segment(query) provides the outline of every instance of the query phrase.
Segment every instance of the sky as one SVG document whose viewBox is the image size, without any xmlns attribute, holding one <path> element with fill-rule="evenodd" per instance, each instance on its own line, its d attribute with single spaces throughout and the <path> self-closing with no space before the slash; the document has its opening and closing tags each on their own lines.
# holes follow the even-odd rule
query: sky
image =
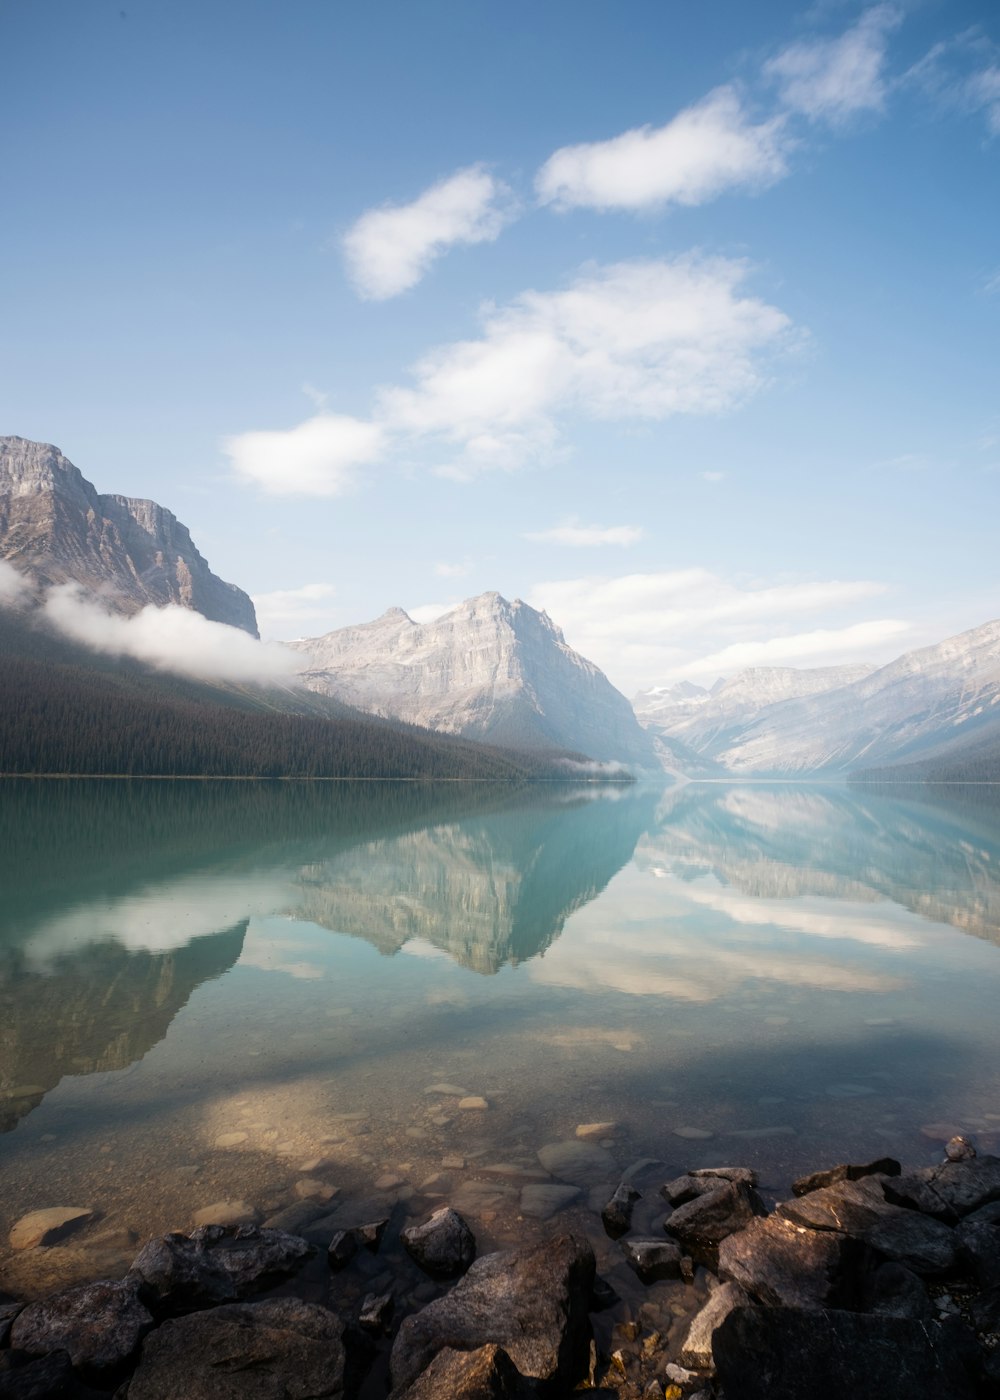
<svg viewBox="0 0 1000 1400">
<path fill-rule="evenodd" d="M 704 683 L 747 666 L 879 663 L 1000 615 L 1000 12 L 991 0 L 890 0 L 872 5 L 731 0 L 546 0 L 366 0 L 1 0 L 3 221 L 0 225 L 0 431 L 57 444 L 99 490 L 153 498 L 179 515 L 215 571 L 252 593 L 266 639 L 312 636 L 403 606 L 419 622 L 488 589 L 542 608 L 625 693 L 682 679 Z"/>
</svg>

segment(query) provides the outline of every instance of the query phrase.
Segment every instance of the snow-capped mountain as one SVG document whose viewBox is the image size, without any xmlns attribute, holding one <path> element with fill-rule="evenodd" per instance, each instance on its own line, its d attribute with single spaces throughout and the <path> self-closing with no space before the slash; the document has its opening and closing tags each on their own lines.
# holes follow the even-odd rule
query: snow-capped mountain
<svg viewBox="0 0 1000 1400">
<path fill-rule="evenodd" d="M 303 678 L 306 686 L 368 712 L 392 717 L 440 731 L 519 748 L 571 750 L 595 760 L 658 768 L 653 739 L 641 728 L 627 700 L 596 667 L 573 650 L 550 618 L 519 600 L 509 602 L 493 591 L 466 601 L 433 622 L 419 625 L 400 609 L 393 608 L 372 622 L 289 643 L 310 656 L 310 665 Z"/>
<path fill-rule="evenodd" d="M 187 529 L 171 512 L 152 501 L 117 495 L 100 495 L 56 446 L 9 436 L 0 438 L 0 556 L 44 586 L 74 581 L 100 593 L 108 604 L 127 614 L 151 603 L 160 606 L 176 603 L 257 636 L 255 609 L 247 593 L 215 576 L 195 546 Z"/>
<path fill-rule="evenodd" d="M 773 705 L 839 688 L 857 681 L 870 674 L 873 668 L 865 665 L 803 669 L 766 667 L 747 669 L 706 689 L 687 682 L 639 693 L 632 703 L 640 723 L 659 736 L 681 741 L 694 751 L 711 757 L 747 724 Z"/>
<path fill-rule="evenodd" d="M 993 621 L 932 646 L 909 652 L 888 665 L 850 679 L 851 668 L 826 668 L 818 672 L 754 673 L 744 673 L 714 692 L 694 709 L 680 710 L 672 721 L 662 709 L 650 727 L 684 743 L 732 773 L 791 775 L 843 772 L 917 758 L 962 735 L 1000 733 L 1000 621 Z M 788 687 L 805 687 L 807 691 L 787 696 Z"/>
</svg>

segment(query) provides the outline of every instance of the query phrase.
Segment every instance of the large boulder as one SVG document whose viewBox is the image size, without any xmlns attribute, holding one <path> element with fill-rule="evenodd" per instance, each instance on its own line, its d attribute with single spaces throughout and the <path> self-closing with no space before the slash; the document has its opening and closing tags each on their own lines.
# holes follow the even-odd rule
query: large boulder
<svg viewBox="0 0 1000 1400">
<path fill-rule="evenodd" d="M 140 1362 L 128 1388 L 128 1400 L 262 1400 L 322 1400 L 343 1395 L 345 1356 L 340 1322 L 329 1310 L 289 1297 L 241 1304 L 231 1304 L 165 1322 L 145 1339 Z"/>
<path fill-rule="evenodd" d="M 595 1274 L 595 1258 L 588 1242 L 568 1234 L 538 1245 L 484 1256 L 475 1262 L 464 1277 L 450 1292 L 403 1321 L 391 1352 L 391 1376 L 396 1389 L 409 1387 L 445 1347 L 467 1352 L 494 1343 L 504 1349 L 522 1376 L 570 1389 L 587 1372 L 590 1337 L 588 1310 Z"/>
<path fill-rule="evenodd" d="M 815 1172 L 794 1181 L 792 1187 L 794 1195 L 803 1196 L 811 1192 L 845 1181 L 857 1181 L 873 1175 L 896 1176 L 901 1174 L 901 1164 L 893 1158 L 881 1158 L 866 1164 L 839 1164 L 832 1168 Z"/>
<path fill-rule="evenodd" d="M 433 1213 L 425 1223 L 405 1228 L 399 1236 L 408 1253 L 425 1272 L 436 1278 L 451 1278 L 465 1272 L 476 1257 L 475 1237 L 463 1217 L 446 1206 Z"/>
<path fill-rule="evenodd" d="M 531 1400 L 538 1393 L 517 1370 L 504 1350 L 491 1344 L 470 1352 L 457 1351 L 450 1348 L 443 1349 L 410 1387 L 392 1399 L 399 1400 Z"/>
<path fill-rule="evenodd" d="M 952 1221 L 966 1216 L 993 1202 L 1000 1201 L 1000 1157 L 983 1156 L 955 1162 L 947 1161 L 939 1166 L 922 1169 L 886 1183 L 885 1191 L 889 1201 L 921 1211 L 947 1221 Z"/>
<path fill-rule="evenodd" d="M 179 1312 L 244 1298 L 296 1272 L 314 1250 L 305 1240 L 282 1232 L 246 1225 L 231 1229 L 218 1226 L 202 1226 L 189 1236 L 176 1232 L 148 1242 L 133 1262 L 132 1271 L 146 1286 L 147 1296 L 165 1311 Z"/>
<path fill-rule="evenodd" d="M 24 1352 L 0 1349 L 0 1400 L 107 1400 L 107 1391 L 92 1388 L 79 1379 L 66 1352 L 60 1350 L 37 1359 Z"/>
<path fill-rule="evenodd" d="M 973 1400 L 977 1393 L 970 1357 L 955 1330 L 897 1318 L 824 1310 L 748 1307 L 735 1309 L 715 1332 L 714 1355 L 724 1393 L 740 1400 L 803 1400 L 914 1400 L 918 1397 L 932 1397 L 936 1400 Z"/>
<path fill-rule="evenodd" d="M 663 1228 L 678 1240 L 693 1256 L 705 1258 L 728 1236 L 742 1229 L 757 1217 L 765 1216 L 765 1207 L 754 1189 L 743 1181 L 719 1181 L 714 1188 L 696 1196 L 678 1207 L 666 1220 Z"/>
<path fill-rule="evenodd" d="M 867 1246 L 854 1238 L 830 1231 L 813 1231 L 774 1215 L 765 1219 L 754 1219 L 745 1229 L 724 1239 L 719 1247 L 718 1263 L 720 1276 L 743 1287 L 752 1298 L 770 1306 L 813 1308 L 856 1306 L 861 1280 L 871 1255 Z"/>
<path fill-rule="evenodd" d="M 885 1258 L 902 1264 L 922 1275 L 942 1275 L 954 1270 L 958 1259 L 958 1242 L 951 1228 L 937 1219 L 886 1201 L 882 1184 L 884 1178 L 870 1176 L 856 1182 L 846 1179 L 832 1185 L 816 1189 L 801 1197 L 780 1203 L 775 1213 L 797 1225 L 819 1230 L 831 1230 L 855 1237 L 868 1243 Z"/>
<path fill-rule="evenodd" d="M 73 1287 L 46 1299 L 28 1304 L 14 1319 L 10 1339 L 13 1348 L 39 1356 L 59 1350 L 67 1352 L 74 1367 L 92 1373 L 112 1372 L 123 1366 L 137 1351 L 141 1340 L 153 1326 L 153 1319 L 139 1298 L 139 1279 L 127 1277 L 120 1281 L 102 1281 Z"/>
</svg>

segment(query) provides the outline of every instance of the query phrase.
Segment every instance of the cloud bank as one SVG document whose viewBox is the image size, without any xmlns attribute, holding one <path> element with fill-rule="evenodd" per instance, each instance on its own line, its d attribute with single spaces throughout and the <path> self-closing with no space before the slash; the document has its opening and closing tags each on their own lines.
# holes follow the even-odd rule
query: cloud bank
<svg viewBox="0 0 1000 1400">
<path fill-rule="evenodd" d="M 481 163 L 460 170 L 424 191 L 413 203 L 387 206 L 365 212 L 343 237 L 343 250 L 348 274 L 360 297 L 372 300 L 387 300 L 418 284 L 433 262 L 452 246 L 494 241 L 515 213 L 510 189 L 493 177 Z"/>
<path fill-rule="evenodd" d="M 16 606 L 24 597 L 29 589 L 29 582 L 23 574 L 5 560 L 0 559 L 0 606 L 7 607 Z"/>
</svg>

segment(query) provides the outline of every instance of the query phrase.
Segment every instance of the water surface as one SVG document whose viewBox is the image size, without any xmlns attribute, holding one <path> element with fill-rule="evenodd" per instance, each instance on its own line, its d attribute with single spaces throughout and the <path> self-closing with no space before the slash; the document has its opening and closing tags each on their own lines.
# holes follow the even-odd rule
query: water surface
<svg viewBox="0 0 1000 1400">
<path fill-rule="evenodd" d="M 662 1159 L 664 1172 L 726 1161 L 753 1164 L 776 1192 L 799 1173 L 850 1156 L 935 1160 L 942 1132 L 959 1126 L 993 1148 L 1000 1140 L 1000 815 L 988 801 L 899 799 L 837 787 L 695 784 L 664 792 L 628 788 L 6 781 L 0 789 L 0 1242 L 20 1214 L 43 1205 L 87 1204 L 102 1217 L 78 1242 L 127 1253 L 130 1239 L 189 1225 L 193 1209 L 237 1197 L 266 1217 L 292 1201 L 303 1178 L 338 1188 L 333 1204 L 374 1193 L 418 1211 L 446 1199 L 468 1213 L 487 1244 L 545 1229 L 523 1214 L 522 1187 L 540 1176 L 538 1148 L 574 1138 L 578 1124 L 608 1121 L 604 1163 L 579 1169 L 566 1221 L 590 1230 L 606 1183 L 641 1156 Z M 0 1248 L 0 1285 L 19 1268 Z M 485 1096 L 486 1110 L 459 1107 L 462 1096 Z M 65 1251 L 67 1269 L 102 1271 Z"/>
</svg>

